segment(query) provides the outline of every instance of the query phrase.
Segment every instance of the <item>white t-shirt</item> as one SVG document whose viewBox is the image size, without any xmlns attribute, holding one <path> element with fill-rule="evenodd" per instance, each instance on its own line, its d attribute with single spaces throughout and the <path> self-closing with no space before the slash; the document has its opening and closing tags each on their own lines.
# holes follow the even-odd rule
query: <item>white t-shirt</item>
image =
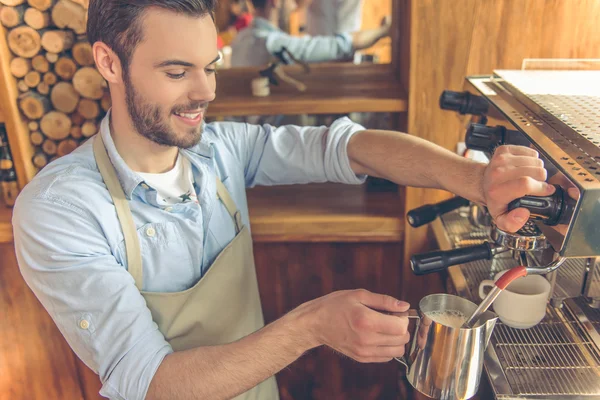
<svg viewBox="0 0 600 400">
<path fill-rule="evenodd" d="M 192 201 L 198 203 L 197 196 L 193 185 L 194 180 L 190 161 L 179 153 L 176 163 L 173 169 L 164 173 L 138 173 L 148 185 L 155 189 L 158 193 L 157 200 L 159 205 L 170 205 Z"/>
<path fill-rule="evenodd" d="M 329 36 L 341 33 L 352 33 L 360 30 L 362 23 L 362 6 L 363 0 L 314 0 L 307 9 L 306 26 L 307 33 L 312 36 Z"/>
</svg>

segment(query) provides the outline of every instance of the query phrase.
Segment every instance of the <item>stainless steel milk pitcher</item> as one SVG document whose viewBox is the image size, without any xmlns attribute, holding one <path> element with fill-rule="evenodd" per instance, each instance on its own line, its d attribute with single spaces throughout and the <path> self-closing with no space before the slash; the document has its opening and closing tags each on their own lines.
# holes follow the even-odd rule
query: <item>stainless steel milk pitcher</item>
<svg viewBox="0 0 600 400">
<path fill-rule="evenodd" d="M 444 325 L 436 320 L 436 316 L 430 317 L 433 313 L 447 311 L 459 312 L 468 318 L 475 310 L 477 305 L 465 299 L 450 294 L 435 294 L 424 297 L 419 304 L 419 312 L 409 309 L 409 318 L 418 318 L 409 351 L 404 357 L 395 359 L 407 367 L 407 379 L 416 390 L 432 398 L 443 400 L 468 399 L 475 395 L 478 389 L 482 371 L 484 354 L 497 319 L 496 315 L 488 310 L 471 329 L 456 328 Z"/>
</svg>

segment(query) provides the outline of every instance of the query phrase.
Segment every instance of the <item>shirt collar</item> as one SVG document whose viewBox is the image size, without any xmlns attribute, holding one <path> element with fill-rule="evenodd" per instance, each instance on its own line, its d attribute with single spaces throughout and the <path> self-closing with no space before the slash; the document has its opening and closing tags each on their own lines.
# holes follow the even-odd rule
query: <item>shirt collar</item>
<svg viewBox="0 0 600 400">
<path fill-rule="evenodd" d="M 109 158 L 114 167 L 123 190 L 127 198 L 131 199 L 133 191 L 142 183 L 145 182 L 143 178 L 129 167 L 118 152 L 112 138 L 110 126 L 110 118 L 111 110 L 109 110 L 101 122 L 99 133 L 102 137 Z M 191 148 L 181 151 L 190 158 L 190 154 L 195 154 L 207 158 L 212 158 L 214 154 L 214 150 L 211 143 L 207 140 L 203 134 L 200 142 Z M 203 131 L 206 131 L 206 125 L 203 121 Z"/>
</svg>

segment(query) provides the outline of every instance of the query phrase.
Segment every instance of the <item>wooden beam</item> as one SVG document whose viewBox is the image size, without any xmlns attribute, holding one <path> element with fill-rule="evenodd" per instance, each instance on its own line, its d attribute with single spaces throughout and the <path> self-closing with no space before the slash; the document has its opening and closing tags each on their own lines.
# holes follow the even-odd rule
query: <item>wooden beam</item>
<svg viewBox="0 0 600 400">
<path fill-rule="evenodd" d="M 6 37 L 6 32 L 4 27 L 0 26 L 0 82 L 6 83 L 6 87 L 3 87 L 0 91 L 0 108 L 4 113 L 5 123 L 19 185 L 21 189 L 32 179 L 36 172 L 36 170 L 31 161 L 33 154 L 33 148 L 29 141 L 29 133 L 26 125 L 22 120 L 17 104 L 18 91 L 16 85 L 16 81 L 10 72 L 10 63 L 12 56 L 7 44 Z"/>
</svg>

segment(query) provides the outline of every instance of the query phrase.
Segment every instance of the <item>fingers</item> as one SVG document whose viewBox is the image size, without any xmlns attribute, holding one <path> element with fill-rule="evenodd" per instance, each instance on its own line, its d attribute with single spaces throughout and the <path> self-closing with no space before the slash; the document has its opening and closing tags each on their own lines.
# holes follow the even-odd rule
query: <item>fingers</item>
<svg viewBox="0 0 600 400">
<path fill-rule="evenodd" d="M 495 219 L 497 226 L 502 230 L 509 232 L 515 232 L 519 230 L 525 223 L 528 219 L 530 214 L 529 210 L 522 208 L 518 208 L 507 213 L 499 215 Z"/>
<path fill-rule="evenodd" d="M 497 148 L 494 154 L 508 154 L 525 156 L 532 157 L 539 157 L 539 153 L 535 150 L 531 148 L 523 146 L 513 145 L 505 145 Z"/>
<path fill-rule="evenodd" d="M 373 293 L 366 290 L 360 290 L 354 291 L 359 301 L 364 305 L 373 309 L 377 310 L 395 312 L 402 312 L 406 311 L 411 307 L 408 303 L 396 299 L 391 296 Z"/>
<path fill-rule="evenodd" d="M 555 187 L 545 182 L 540 181 L 528 176 L 523 176 L 518 178 L 500 183 L 491 188 L 489 193 L 495 202 L 507 204 L 514 199 L 528 195 L 541 196 L 548 196 L 555 192 Z"/>
<path fill-rule="evenodd" d="M 494 168 L 493 172 L 496 183 L 508 182 L 509 181 L 516 180 L 522 177 L 530 177 L 538 181 L 542 182 L 546 180 L 547 176 L 547 171 L 543 167 L 537 166 L 510 166 L 508 167 L 502 166 Z M 535 158 L 530 160 L 535 161 Z"/>
<path fill-rule="evenodd" d="M 380 333 L 386 335 L 404 335 L 407 331 L 409 322 L 407 317 L 401 317 L 393 315 L 388 315 L 373 311 L 373 313 L 377 313 L 373 317 L 372 327 L 375 332 Z"/>
<path fill-rule="evenodd" d="M 544 161 L 539 158 L 532 157 L 528 156 L 512 155 L 510 158 L 511 164 L 515 167 L 537 167 L 544 168 Z"/>
<path fill-rule="evenodd" d="M 364 363 L 373 362 L 385 362 L 389 361 L 395 357 L 400 357 L 404 355 L 406 351 L 406 345 L 409 341 L 408 337 L 405 343 L 400 345 L 386 346 L 374 346 L 367 348 L 361 349 L 351 352 L 346 352 L 344 353 L 357 361 Z"/>
<path fill-rule="evenodd" d="M 377 347 L 382 347 L 380 346 L 389 347 L 397 347 L 406 345 L 410 340 L 410 333 L 406 333 L 402 335 L 395 335 L 377 334 L 373 337 Z"/>
</svg>

